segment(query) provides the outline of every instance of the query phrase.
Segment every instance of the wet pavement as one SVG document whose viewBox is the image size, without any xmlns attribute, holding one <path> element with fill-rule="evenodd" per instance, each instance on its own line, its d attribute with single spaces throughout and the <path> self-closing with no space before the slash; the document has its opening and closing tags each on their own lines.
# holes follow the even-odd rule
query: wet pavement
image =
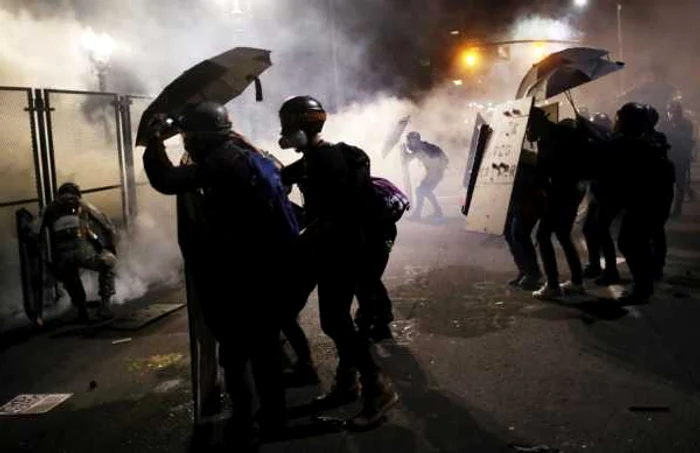
<svg viewBox="0 0 700 453">
<path fill-rule="evenodd" d="M 622 289 L 594 290 L 594 297 L 541 302 L 506 285 L 514 270 L 502 239 L 464 232 L 459 217 L 442 224 L 401 222 L 399 238 L 385 279 L 395 303 L 394 342 L 384 342 L 375 348 L 377 358 L 394 381 L 402 400 L 385 425 L 369 433 L 315 433 L 306 429 L 309 417 L 293 420 L 288 439 L 265 444 L 262 452 L 485 452 L 527 451 L 527 447 L 542 447 L 529 451 L 599 452 L 700 452 L 700 329 L 696 328 L 700 315 L 700 201 L 687 204 L 685 217 L 669 223 L 669 259 L 667 275 L 650 306 L 621 307 L 610 299 Z M 192 419 L 186 310 L 180 310 L 138 331 L 50 329 L 44 333 L 5 340 L 0 346 L 0 405 L 23 393 L 73 393 L 71 398 L 46 414 L 26 416 L 0 416 L 0 452 L 189 452 Z M 320 331 L 314 298 L 303 313 L 302 323 L 309 335 L 324 384 L 329 385 L 335 365 L 332 344 Z M 290 406 L 300 406 L 318 392 L 318 388 L 289 390 Z M 170 302 L 182 302 L 181 290 L 166 295 Z M 358 409 L 354 405 L 336 413 L 346 414 Z"/>
</svg>

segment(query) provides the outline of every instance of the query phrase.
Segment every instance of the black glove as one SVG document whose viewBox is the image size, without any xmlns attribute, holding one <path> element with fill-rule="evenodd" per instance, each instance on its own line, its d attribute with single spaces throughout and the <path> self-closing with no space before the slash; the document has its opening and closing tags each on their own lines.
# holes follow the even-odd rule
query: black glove
<svg viewBox="0 0 700 453">
<path fill-rule="evenodd" d="M 168 116 L 164 114 L 156 114 L 148 121 L 147 131 L 146 135 L 149 140 L 154 139 L 160 139 L 165 136 L 170 136 L 177 131 L 173 121 L 168 119 Z"/>
</svg>

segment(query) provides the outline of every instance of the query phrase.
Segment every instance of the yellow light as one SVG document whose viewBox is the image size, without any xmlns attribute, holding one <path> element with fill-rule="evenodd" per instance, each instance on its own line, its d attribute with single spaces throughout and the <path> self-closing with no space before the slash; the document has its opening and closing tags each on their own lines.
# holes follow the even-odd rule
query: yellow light
<svg viewBox="0 0 700 453">
<path fill-rule="evenodd" d="M 479 61 L 479 55 L 478 50 L 474 49 L 470 49 L 465 51 L 462 55 L 462 60 L 464 65 L 469 68 L 472 68 L 478 65 Z"/>
<path fill-rule="evenodd" d="M 536 61 L 541 61 L 547 54 L 547 52 L 544 44 L 542 43 L 537 43 L 534 45 L 533 54 Z"/>
<path fill-rule="evenodd" d="M 463 81 L 460 79 L 456 79 L 451 82 L 456 86 L 461 86 L 463 85 Z"/>
</svg>

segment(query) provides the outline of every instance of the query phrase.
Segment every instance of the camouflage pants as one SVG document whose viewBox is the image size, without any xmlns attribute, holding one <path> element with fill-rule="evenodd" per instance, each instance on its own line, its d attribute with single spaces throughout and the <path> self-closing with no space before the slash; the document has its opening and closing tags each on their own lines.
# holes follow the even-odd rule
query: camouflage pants
<svg viewBox="0 0 700 453">
<path fill-rule="evenodd" d="M 77 241 L 66 244 L 57 244 L 56 249 L 55 266 L 54 271 L 58 280 L 63 284 L 74 305 L 80 308 L 85 307 L 86 295 L 80 276 L 80 269 L 89 269 L 99 273 L 99 295 L 103 301 L 108 301 L 115 292 L 115 274 L 116 256 L 107 250 L 97 252 L 91 244 L 83 241 Z"/>
</svg>

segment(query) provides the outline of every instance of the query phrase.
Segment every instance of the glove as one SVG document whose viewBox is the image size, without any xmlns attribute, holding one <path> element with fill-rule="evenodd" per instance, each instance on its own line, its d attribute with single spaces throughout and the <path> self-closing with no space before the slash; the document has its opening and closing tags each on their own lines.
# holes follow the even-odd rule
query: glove
<svg viewBox="0 0 700 453">
<path fill-rule="evenodd" d="M 147 132 L 146 134 L 149 140 L 154 139 L 159 139 L 167 133 L 174 129 L 172 122 L 168 122 L 168 117 L 164 114 L 155 114 L 149 121 L 147 127 Z"/>
</svg>

